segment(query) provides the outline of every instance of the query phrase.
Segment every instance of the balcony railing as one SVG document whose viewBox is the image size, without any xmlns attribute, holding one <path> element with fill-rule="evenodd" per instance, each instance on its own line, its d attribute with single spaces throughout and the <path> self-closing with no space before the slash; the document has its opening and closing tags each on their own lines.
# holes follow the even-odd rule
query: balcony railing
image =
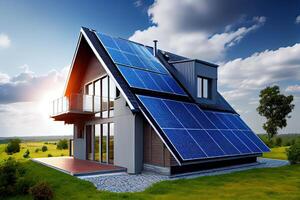
<svg viewBox="0 0 300 200">
<path fill-rule="evenodd" d="M 77 113 L 95 113 L 100 112 L 100 96 L 95 96 L 79 94 L 71 94 L 71 95 L 58 98 L 52 101 L 50 107 L 51 105 L 50 114 L 52 116 L 56 116 L 61 114 L 70 112 Z"/>
</svg>

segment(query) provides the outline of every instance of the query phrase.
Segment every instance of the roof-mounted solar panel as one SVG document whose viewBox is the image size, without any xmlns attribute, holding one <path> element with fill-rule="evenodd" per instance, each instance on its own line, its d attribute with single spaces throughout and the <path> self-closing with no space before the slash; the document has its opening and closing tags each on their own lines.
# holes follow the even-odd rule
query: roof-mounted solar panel
<svg viewBox="0 0 300 200">
<path fill-rule="evenodd" d="M 168 71 L 160 62 L 155 56 L 153 56 L 145 46 L 126 40 L 118 38 L 114 38 L 104 34 L 98 33 L 98 37 L 107 51 L 111 58 L 118 68 L 122 75 L 130 86 L 130 87 L 135 88 L 165 93 L 184 96 L 188 96 L 181 87 L 171 75 Z"/>
<path fill-rule="evenodd" d="M 223 157 L 238 156 L 243 155 L 258 154 L 269 151 L 269 148 L 248 128 L 237 114 L 220 112 L 204 111 L 196 105 L 197 104 L 146 96 L 138 95 L 137 96 L 144 108 L 160 129 L 163 136 L 177 153 L 183 161 L 188 161 L 202 159 Z"/>
</svg>

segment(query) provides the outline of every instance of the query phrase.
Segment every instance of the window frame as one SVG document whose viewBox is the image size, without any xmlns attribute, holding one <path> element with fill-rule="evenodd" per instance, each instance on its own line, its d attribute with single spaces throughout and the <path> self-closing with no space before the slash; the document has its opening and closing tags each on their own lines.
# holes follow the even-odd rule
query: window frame
<svg viewBox="0 0 300 200">
<path fill-rule="evenodd" d="M 106 74 L 102 76 L 95 79 L 91 81 L 86 83 L 84 86 L 84 95 L 91 95 L 87 93 L 89 92 L 88 86 L 92 85 L 93 92 L 92 96 L 95 96 L 95 83 L 98 81 L 100 81 L 100 112 L 96 112 L 97 114 L 100 113 L 99 117 L 104 118 L 109 118 L 114 117 L 114 106 L 111 110 L 110 107 L 110 87 L 112 79 Z M 103 79 L 104 79 L 107 78 L 107 94 L 108 92 L 107 110 L 103 110 L 102 101 L 103 103 L 103 92 L 102 87 L 103 83 Z M 114 96 L 114 101 L 120 94 L 120 92 L 116 86 L 116 84 L 112 84 L 115 86 L 116 96 L 115 98 Z M 107 111 L 107 117 L 103 117 L 103 112 L 106 111 Z"/>
<path fill-rule="evenodd" d="M 211 99 L 211 79 L 206 77 L 201 76 L 197 76 L 197 98 L 210 99 Z M 206 81 L 206 85 L 205 83 Z M 199 87 L 200 85 L 200 89 Z M 202 84 L 199 84 L 200 83 Z"/>
</svg>

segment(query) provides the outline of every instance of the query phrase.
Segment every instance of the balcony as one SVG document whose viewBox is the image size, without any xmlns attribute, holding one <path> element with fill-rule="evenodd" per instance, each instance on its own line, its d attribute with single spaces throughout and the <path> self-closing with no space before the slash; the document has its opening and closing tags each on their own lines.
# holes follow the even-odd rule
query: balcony
<svg viewBox="0 0 300 200">
<path fill-rule="evenodd" d="M 64 121 L 67 123 L 72 123 L 79 120 L 91 118 L 95 116 L 95 113 L 100 112 L 100 96 L 95 96 L 79 94 L 71 94 L 71 95 L 58 98 L 52 101 L 50 107 L 51 107 L 50 112 L 50 117 L 57 121 Z"/>
</svg>

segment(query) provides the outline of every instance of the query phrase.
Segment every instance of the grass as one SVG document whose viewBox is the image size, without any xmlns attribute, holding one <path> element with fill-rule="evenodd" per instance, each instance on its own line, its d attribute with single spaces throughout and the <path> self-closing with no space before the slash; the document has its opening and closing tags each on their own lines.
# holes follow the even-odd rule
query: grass
<svg viewBox="0 0 300 200">
<path fill-rule="evenodd" d="M 54 190 L 55 195 L 55 199 L 59 200 L 70 199 L 150 199 L 161 199 L 165 200 L 178 199 L 188 200 L 193 199 L 207 199 L 218 200 L 237 199 L 244 200 L 261 199 L 259 200 L 273 199 L 278 200 L 283 199 L 296 200 L 300 199 L 300 165 L 287 166 L 278 168 L 254 169 L 246 171 L 233 173 L 224 175 L 201 177 L 193 179 L 183 179 L 172 181 L 165 181 L 155 184 L 144 192 L 134 193 L 114 193 L 96 190 L 92 183 L 71 176 L 58 171 L 27 160 L 22 157 L 24 151 L 28 148 L 34 152 L 35 148 L 40 148 L 45 144 L 41 142 L 33 142 L 31 143 L 22 144 L 23 147 L 22 152 L 12 155 L 16 158 L 21 160 L 26 169 L 26 176 L 39 181 L 43 180 L 48 182 Z M 56 145 L 48 144 L 48 152 L 41 152 L 30 155 L 40 157 L 47 156 L 49 152 L 53 155 L 59 155 L 68 150 L 56 150 Z M 268 157 L 280 159 L 285 159 L 284 155 L 285 147 L 281 147 L 272 149 L 272 153 L 264 154 L 264 157 Z M 22 200 L 31 199 L 31 195 L 25 196 L 17 196 L 9 198 L 9 200 Z M 0 159 L 3 159 L 3 146 L 0 145 Z"/>
<path fill-rule="evenodd" d="M 286 150 L 290 147 L 278 147 L 274 148 L 271 148 L 271 152 L 265 153 L 264 152 L 263 157 L 267 158 L 278 159 L 286 160 L 287 159 Z"/>
<path fill-rule="evenodd" d="M 144 192 L 136 193 L 112 193 L 103 191 L 99 191 L 90 183 L 76 178 L 50 168 L 29 161 L 23 163 L 27 170 L 26 176 L 39 180 L 45 180 L 52 186 L 55 192 L 55 199 L 62 200 L 67 198 L 70 199 L 163 199 L 167 200 L 172 199 L 211 199 L 215 200 L 220 199 L 224 200 L 229 199 L 236 199 L 247 200 L 258 199 L 262 200 L 267 199 L 284 199 L 295 200 L 300 198 L 300 165 L 287 166 L 278 168 L 256 169 L 223 175 L 207 177 L 202 177 L 194 179 L 184 179 L 173 181 L 165 181 L 155 184 Z M 9 199 L 30 199 L 30 196 L 17 196 Z"/>
<path fill-rule="evenodd" d="M 6 159 L 11 156 L 18 160 L 23 161 L 28 159 L 24 159 L 23 156 L 24 152 L 28 149 L 30 152 L 30 158 L 48 157 L 48 154 L 51 154 L 53 156 L 62 156 L 60 155 L 68 156 L 69 154 L 69 150 L 60 150 L 56 149 L 56 146 L 53 141 L 49 144 L 44 144 L 44 142 L 22 142 L 20 152 L 16 153 L 12 155 L 7 155 L 5 151 L 6 144 L 0 144 L 0 163 L 3 162 L 4 159 Z M 40 149 L 39 153 L 34 151 L 38 148 L 41 149 L 43 145 L 47 146 L 48 150 L 44 152 L 43 153 Z"/>
</svg>

